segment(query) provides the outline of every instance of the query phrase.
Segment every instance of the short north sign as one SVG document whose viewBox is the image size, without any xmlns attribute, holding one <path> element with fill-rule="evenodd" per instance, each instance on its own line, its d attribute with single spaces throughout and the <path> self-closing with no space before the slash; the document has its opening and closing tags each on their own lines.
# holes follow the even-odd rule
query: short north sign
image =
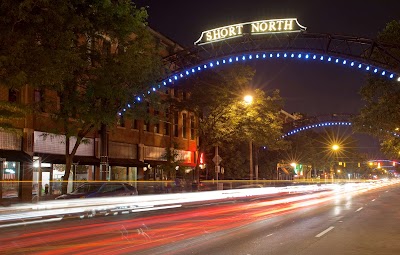
<svg viewBox="0 0 400 255">
<path fill-rule="evenodd" d="M 201 45 L 205 44 L 224 40 L 239 37 L 245 34 L 257 35 L 262 34 L 281 33 L 298 32 L 302 31 L 307 28 L 299 24 L 296 18 L 288 18 L 286 19 L 276 19 L 256 21 L 250 22 L 231 25 L 217 28 L 209 30 L 202 32 L 201 37 L 193 44 L 197 45 Z"/>
</svg>

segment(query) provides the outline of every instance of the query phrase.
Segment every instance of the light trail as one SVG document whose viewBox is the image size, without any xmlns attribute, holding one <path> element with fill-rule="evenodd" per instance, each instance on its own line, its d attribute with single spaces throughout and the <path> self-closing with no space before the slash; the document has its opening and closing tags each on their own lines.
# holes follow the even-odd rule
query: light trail
<svg viewBox="0 0 400 255">
<path fill-rule="evenodd" d="M 0 239 L 0 253 L 59 254 L 101 254 L 110 253 L 115 254 L 132 253 L 204 235 L 237 228 L 259 221 L 296 211 L 302 208 L 308 208 L 334 200 L 339 196 L 345 198 L 352 193 L 356 194 L 369 189 L 364 186 L 350 188 L 336 189 L 308 194 L 293 194 L 283 193 L 287 197 L 277 198 L 266 198 L 244 203 L 221 204 L 205 208 L 188 208 L 159 215 L 147 216 L 108 222 L 97 218 L 96 223 L 89 220 L 68 221 L 59 227 L 51 225 L 45 230 L 35 230 L 24 229 L 25 232 L 17 237 L 10 237 L 2 235 Z"/>
</svg>

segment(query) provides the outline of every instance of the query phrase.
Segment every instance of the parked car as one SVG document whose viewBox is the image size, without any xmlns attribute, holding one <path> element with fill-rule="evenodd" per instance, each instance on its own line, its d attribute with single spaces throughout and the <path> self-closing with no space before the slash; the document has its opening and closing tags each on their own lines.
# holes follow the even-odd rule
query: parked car
<svg viewBox="0 0 400 255">
<path fill-rule="evenodd" d="M 99 183 L 93 182 L 83 183 L 72 192 L 56 197 L 56 199 L 60 199 L 83 198 L 106 197 L 121 196 L 127 196 L 138 195 L 138 192 L 136 188 L 128 183 L 110 182 Z"/>
</svg>

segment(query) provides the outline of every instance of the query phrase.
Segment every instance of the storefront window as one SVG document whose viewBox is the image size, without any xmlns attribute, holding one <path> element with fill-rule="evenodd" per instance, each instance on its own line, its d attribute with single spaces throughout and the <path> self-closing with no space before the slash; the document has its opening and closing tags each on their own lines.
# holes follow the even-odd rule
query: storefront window
<svg viewBox="0 0 400 255">
<path fill-rule="evenodd" d="M 137 167 L 129 167 L 128 170 L 128 179 L 127 181 L 132 185 L 136 187 L 137 187 L 137 182 L 136 182 L 138 178 Z"/>
<path fill-rule="evenodd" d="M 89 180 L 93 180 L 94 170 L 94 166 L 88 165 L 80 165 L 74 164 L 71 166 L 71 170 L 68 181 L 67 192 L 71 192 L 82 183 Z M 53 164 L 53 184 L 52 186 L 53 194 L 61 194 L 62 190 L 62 178 L 65 173 L 65 164 Z"/>
<path fill-rule="evenodd" d="M 20 166 L 20 162 L 9 161 L 5 161 L 0 163 L 4 164 L 3 165 L 2 170 L 2 181 L 3 179 L 2 188 L 2 198 L 11 198 L 18 197 L 19 193 L 19 180 Z"/>
<path fill-rule="evenodd" d="M 127 179 L 127 167 L 113 166 L 111 166 L 111 180 L 124 181 L 128 180 Z"/>
<path fill-rule="evenodd" d="M 52 164 L 47 162 L 40 162 L 40 158 L 35 156 L 33 158 L 33 169 L 32 190 L 32 195 L 35 196 L 39 195 L 41 196 L 46 195 L 50 195 L 51 193 L 51 176 Z"/>
</svg>

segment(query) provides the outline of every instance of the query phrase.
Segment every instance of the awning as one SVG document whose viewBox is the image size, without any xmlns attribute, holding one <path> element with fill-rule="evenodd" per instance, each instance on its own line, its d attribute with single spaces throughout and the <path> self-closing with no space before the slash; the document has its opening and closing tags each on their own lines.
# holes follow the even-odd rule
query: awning
<svg viewBox="0 0 400 255">
<path fill-rule="evenodd" d="M 65 155 L 55 154 L 39 153 L 35 153 L 35 156 L 37 156 L 42 158 L 42 162 L 56 164 L 65 164 Z M 76 163 L 80 165 L 99 165 L 101 160 L 93 156 L 74 156 L 73 161 L 73 163 Z"/>
<path fill-rule="evenodd" d="M 134 167 L 144 167 L 148 165 L 148 164 L 145 163 L 136 159 L 131 159 L 113 158 L 109 158 L 108 161 L 109 165 L 112 166 L 117 166 Z"/>
<path fill-rule="evenodd" d="M 23 151 L 17 150 L 0 150 L 0 158 L 4 159 L 7 161 L 27 162 L 32 162 L 32 156 L 31 156 Z"/>
<path fill-rule="evenodd" d="M 165 165 L 168 163 L 165 161 L 149 160 L 145 160 L 145 166 L 147 166 L 149 164 L 153 166 L 154 165 Z M 183 167 L 194 167 L 197 165 L 194 163 L 190 163 L 180 162 L 176 164 Z"/>
</svg>

